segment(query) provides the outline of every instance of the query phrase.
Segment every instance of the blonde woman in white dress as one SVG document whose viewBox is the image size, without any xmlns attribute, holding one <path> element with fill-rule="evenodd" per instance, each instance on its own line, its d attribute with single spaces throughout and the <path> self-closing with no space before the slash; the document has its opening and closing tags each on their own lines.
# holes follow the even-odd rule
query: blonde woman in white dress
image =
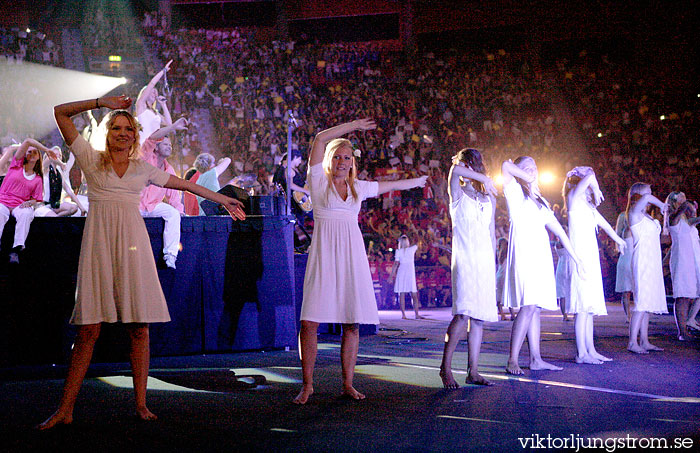
<svg viewBox="0 0 700 453">
<path fill-rule="evenodd" d="M 512 327 L 510 345 L 510 355 L 505 369 L 509 374 L 518 375 L 524 374 L 518 363 L 519 354 L 526 335 L 528 339 L 529 351 L 529 369 L 534 370 L 561 370 L 562 368 L 544 361 L 541 356 L 540 347 L 540 313 L 542 309 L 557 310 L 555 274 L 551 249 L 547 229 L 560 239 L 562 246 L 569 252 L 573 264 L 572 271 L 583 274 L 583 267 L 565 232 L 547 203 L 541 195 L 537 181 L 538 173 L 536 162 L 531 157 L 523 156 L 514 161 L 505 161 L 502 165 L 503 191 L 507 201 L 510 217 L 509 248 L 507 262 L 504 295 L 504 306 L 520 309 Z"/>
<path fill-rule="evenodd" d="M 354 150 L 350 141 L 339 137 L 352 132 L 376 129 L 376 124 L 371 119 L 360 119 L 319 132 L 314 139 L 310 155 L 307 180 L 314 209 L 314 233 L 312 237 L 304 282 L 299 347 L 303 377 L 302 388 L 293 403 L 305 404 L 313 393 L 313 375 L 317 351 L 317 331 L 320 323 L 338 323 L 343 325 L 341 341 L 342 395 L 357 400 L 364 399 L 365 395 L 354 388 L 353 380 L 359 345 L 359 324 L 379 324 L 378 311 L 367 255 L 358 222 L 358 214 L 363 200 L 391 191 L 412 189 L 425 186 L 427 176 L 404 180 L 375 182 L 357 180 L 357 160 L 360 150 Z"/>
<path fill-rule="evenodd" d="M 604 295 L 598 243 L 596 235 L 598 228 L 602 228 L 617 244 L 623 254 L 626 253 L 624 240 L 618 236 L 608 222 L 599 213 L 596 208 L 604 199 L 592 167 L 576 167 L 568 172 L 564 185 L 563 194 L 568 212 L 568 227 L 570 241 L 575 251 L 583 261 L 586 271 L 586 278 L 582 279 L 578 273 L 572 272 L 567 299 L 567 311 L 575 314 L 575 327 L 577 351 L 576 363 L 597 364 L 612 360 L 596 351 L 594 344 L 594 335 L 593 316 L 607 315 Z"/>
<path fill-rule="evenodd" d="M 405 311 L 405 295 L 409 293 L 412 300 L 415 315 L 415 319 L 426 319 L 419 314 L 420 304 L 418 297 L 414 261 L 416 253 L 418 249 L 418 245 L 410 245 L 410 241 L 406 235 L 401 235 L 398 241 L 398 247 L 395 252 L 395 260 L 392 269 L 391 274 L 394 280 L 394 293 L 397 294 L 400 308 L 402 315 L 402 319 L 407 319 Z"/>
<path fill-rule="evenodd" d="M 697 215 L 697 206 L 686 199 L 684 192 L 675 191 L 670 193 L 666 199 L 668 209 L 664 219 L 665 226 L 669 231 L 672 241 L 669 264 L 672 280 L 674 303 L 674 314 L 678 331 L 678 340 L 683 341 L 689 339 L 688 327 L 689 315 L 689 310 L 692 303 L 700 298 L 700 242 L 696 225 L 700 223 L 700 219 Z"/>
<path fill-rule="evenodd" d="M 667 313 L 666 296 L 663 275 L 660 236 L 662 229 L 658 221 L 650 216 L 647 212 L 647 208 L 652 204 L 659 207 L 664 214 L 666 210 L 666 204 L 662 202 L 652 194 L 651 187 L 645 183 L 639 182 L 632 185 L 628 194 L 627 216 L 629 220 L 634 243 L 632 262 L 632 267 L 634 279 L 634 295 L 635 305 L 630 324 L 628 350 L 640 354 L 645 354 L 651 351 L 660 351 L 664 349 L 649 343 L 648 330 L 650 313 L 663 314 Z"/>
<path fill-rule="evenodd" d="M 450 213 L 452 221 L 452 242 L 451 267 L 452 289 L 452 319 L 447 329 L 440 375 L 444 388 L 453 389 L 459 387 L 453 376 L 451 367 L 453 354 L 459 342 L 468 330 L 468 367 L 467 384 L 492 385 L 489 381 L 478 373 L 478 366 L 484 322 L 498 322 L 498 314 L 496 297 L 495 240 L 494 218 L 496 190 L 492 180 L 487 176 L 480 152 L 474 149 L 463 149 L 454 157 L 448 178 L 448 191 L 450 198 Z"/>
</svg>

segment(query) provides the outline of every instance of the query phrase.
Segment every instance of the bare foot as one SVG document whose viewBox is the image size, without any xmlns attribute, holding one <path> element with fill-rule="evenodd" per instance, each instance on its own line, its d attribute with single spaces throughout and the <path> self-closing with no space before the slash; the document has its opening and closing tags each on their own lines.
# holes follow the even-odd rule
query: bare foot
<svg viewBox="0 0 700 453">
<path fill-rule="evenodd" d="M 544 361 L 542 359 L 534 360 L 531 359 L 530 366 L 529 365 L 530 370 L 546 370 L 559 371 L 563 370 L 563 368 Z"/>
<path fill-rule="evenodd" d="M 408 318 L 404 315 L 403 314 L 402 319 L 407 320 Z"/>
<path fill-rule="evenodd" d="M 590 353 L 591 356 L 596 359 L 604 362 L 613 361 L 613 359 L 608 357 L 604 356 L 596 351 L 594 351 Z"/>
<path fill-rule="evenodd" d="M 345 396 L 351 398 L 355 400 L 362 400 L 366 398 L 366 396 L 355 389 L 353 388 L 355 387 L 349 386 L 351 387 L 344 388 L 341 396 Z"/>
<path fill-rule="evenodd" d="M 298 395 L 294 398 L 293 403 L 302 405 L 307 403 L 309 397 L 314 393 L 313 387 L 311 386 L 308 387 L 304 386 Z"/>
<path fill-rule="evenodd" d="M 466 381 L 467 384 L 472 384 L 486 386 L 490 386 L 494 384 L 490 381 L 489 381 L 482 376 L 478 373 L 471 373 L 467 376 Z"/>
<path fill-rule="evenodd" d="M 426 319 L 425 317 L 420 315 L 416 315 L 415 319 Z"/>
<path fill-rule="evenodd" d="M 36 426 L 35 429 L 42 430 L 47 430 L 55 427 L 59 425 L 68 425 L 72 423 L 72 414 L 62 414 L 57 411 L 53 414 L 46 420 L 42 423 Z"/>
<path fill-rule="evenodd" d="M 509 360 L 507 364 L 506 369 L 507 373 L 511 374 L 512 375 L 524 375 L 524 371 L 520 368 L 517 362 L 512 362 Z"/>
<path fill-rule="evenodd" d="M 148 421 L 156 420 L 157 416 L 150 411 L 146 406 L 142 406 L 144 407 L 137 407 L 136 412 L 137 417 L 141 419 L 141 420 Z"/>
<path fill-rule="evenodd" d="M 646 343 L 639 345 L 643 348 L 648 351 L 663 351 L 664 349 L 651 344 L 652 343 Z"/>
<path fill-rule="evenodd" d="M 640 346 L 636 344 L 629 344 L 627 349 L 631 352 L 639 354 L 648 354 L 648 351 Z"/>
<path fill-rule="evenodd" d="M 603 361 L 596 358 L 589 354 L 582 356 L 576 356 L 575 360 L 577 364 L 601 364 L 604 362 Z"/>
<path fill-rule="evenodd" d="M 689 319 L 687 322 L 687 326 L 696 330 L 700 330 L 700 327 L 694 319 Z"/>
<path fill-rule="evenodd" d="M 443 386 L 446 389 L 455 389 L 459 388 L 459 384 L 454 380 L 451 370 L 447 370 L 441 367 L 439 374 L 442 380 Z"/>
</svg>

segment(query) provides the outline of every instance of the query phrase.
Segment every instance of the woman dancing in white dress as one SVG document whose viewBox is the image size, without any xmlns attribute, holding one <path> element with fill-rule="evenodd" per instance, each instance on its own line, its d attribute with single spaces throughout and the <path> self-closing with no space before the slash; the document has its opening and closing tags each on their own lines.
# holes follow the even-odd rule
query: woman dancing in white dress
<svg viewBox="0 0 700 453">
<path fill-rule="evenodd" d="M 79 134 L 70 117 L 93 108 L 125 109 L 131 105 L 131 100 L 124 96 L 119 96 L 73 102 L 55 106 L 54 113 L 59 130 L 74 154 L 88 181 L 90 207 L 85 223 L 78 269 L 76 300 L 71 323 L 77 326 L 77 335 L 72 349 L 68 371 L 58 410 L 37 428 L 44 430 L 62 424 L 72 424 L 74 405 L 92 357 L 93 349 L 100 333 L 102 323 L 124 323 L 130 336 L 130 352 L 137 416 L 145 421 L 157 418 L 146 406 L 146 393 L 150 355 L 149 342 L 149 323 L 170 321 L 170 317 L 158 277 L 148 234 L 138 208 L 141 190 L 150 183 L 173 189 L 187 190 L 222 204 L 234 216 L 240 219 L 245 218 L 240 202 L 164 172 L 138 158 L 138 123 L 130 113 L 124 110 L 113 111 L 107 123 L 106 151 L 96 151 Z"/>
<path fill-rule="evenodd" d="M 578 273 L 571 273 L 567 308 L 570 313 L 575 313 L 575 325 L 577 352 L 576 363 L 600 364 L 611 359 L 598 353 L 594 345 L 594 337 L 593 316 L 607 315 L 603 286 L 598 244 L 596 234 L 600 226 L 618 245 L 621 251 L 625 254 L 625 241 L 617 235 L 610 225 L 600 214 L 596 208 L 604 199 L 592 167 L 576 167 L 568 172 L 563 189 L 563 195 L 568 212 L 569 238 L 574 249 L 583 262 L 586 270 L 586 278 L 582 279 Z"/>
<path fill-rule="evenodd" d="M 697 205 L 687 200 L 684 193 L 676 191 L 670 193 L 666 199 L 668 209 L 664 219 L 665 226 L 670 233 L 672 241 L 670 253 L 670 268 L 672 280 L 674 303 L 674 314 L 678 331 L 678 339 L 682 341 L 689 339 L 688 327 L 689 309 L 692 303 L 700 298 L 700 242 L 696 225 L 700 223 L 700 219 L 697 215 Z"/>
<path fill-rule="evenodd" d="M 448 179 L 448 191 L 450 198 L 450 213 L 452 221 L 452 252 L 451 257 L 452 298 L 452 319 L 447 329 L 440 375 L 445 388 L 459 388 L 452 375 L 451 364 L 454 351 L 468 328 L 468 372 L 466 384 L 491 385 L 491 383 L 478 373 L 478 364 L 483 332 L 483 323 L 499 321 L 496 298 L 495 239 L 494 219 L 496 190 L 492 180 L 488 177 L 479 151 L 474 149 L 464 149 L 454 156 Z"/>
<path fill-rule="evenodd" d="M 355 157 L 359 155 L 359 150 L 354 150 L 350 141 L 339 137 L 357 130 L 369 130 L 377 128 L 373 120 L 363 119 L 336 126 L 318 133 L 313 141 L 307 177 L 314 209 L 314 232 L 311 243 L 304 282 L 304 291 L 301 314 L 301 328 L 299 336 L 299 351 L 302 364 L 303 382 L 302 389 L 293 401 L 298 404 L 305 404 L 313 391 L 313 375 L 317 351 L 317 332 L 319 323 L 339 323 L 343 325 L 341 343 L 342 395 L 358 400 L 366 397 L 352 386 L 359 345 L 359 324 L 379 324 L 376 301 L 366 252 L 358 223 L 358 215 L 363 199 L 377 196 L 386 192 L 425 186 L 427 176 L 397 181 L 372 182 L 357 180 L 357 165 Z"/>
<path fill-rule="evenodd" d="M 618 216 L 615 229 L 616 233 L 625 240 L 625 249 L 627 253 L 622 253 L 619 255 L 616 267 L 616 280 L 615 291 L 621 294 L 621 302 L 628 324 L 630 321 L 632 313 L 630 307 L 634 281 L 631 264 L 632 260 L 632 252 L 634 245 L 634 240 L 633 240 L 626 211 L 622 211 Z"/>
<path fill-rule="evenodd" d="M 649 351 L 661 351 L 662 349 L 650 343 L 648 337 L 649 313 L 667 314 L 666 295 L 663 276 L 660 237 L 662 229 L 657 220 L 652 218 L 647 212 L 647 208 L 652 204 L 658 206 L 664 214 L 667 206 L 653 195 L 649 184 L 638 182 L 631 186 L 628 195 L 627 215 L 634 241 L 632 261 L 632 267 L 634 279 L 634 295 L 635 305 L 630 324 L 628 350 L 640 354 L 645 354 Z"/>
<path fill-rule="evenodd" d="M 410 294 L 416 319 L 426 319 L 419 314 L 420 304 L 418 297 L 414 262 L 416 251 L 419 249 L 417 244 L 411 246 L 408 238 L 405 234 L 399 237 L 397 250 L 395 252 L 395 260 L 392 269 L 391 274 L 394 280 L 394 292 L 398 297 L 400 309 L 402 314 L 402 319 L 407 319 L 405 311 L 405 294 Z"/>
<path fill-rule="evenodd" d="M 506 271 L 506 285 L 504 291 L 504 306 L 520 309 L 512 328 L 510 344 L 510 354 L 506 368 L 507 373 L 518 375 L 524 374 L 518 363 L 519 354 L 526 335 L 528 336 L 530 366 L 530 370 L 561 370 L 562 368 L 544 361 L 540 352 L 540 309 L 557 310 L 554 267 L 547 229 L 559 238 L 564 248 L 568 251 L 575 266 L 572 272 L 583 273 L 583 267 L 564 230 L 554 215 L 547 202 L 542 198 L 537 181 L 538 171 L 535 161 L 530 157 L 523 156 L 514 161 L 506 161 L 502 164 L 503 190 L 507 201 L 511 222 L 510 229 L 508 259 Z"/>
</svg>

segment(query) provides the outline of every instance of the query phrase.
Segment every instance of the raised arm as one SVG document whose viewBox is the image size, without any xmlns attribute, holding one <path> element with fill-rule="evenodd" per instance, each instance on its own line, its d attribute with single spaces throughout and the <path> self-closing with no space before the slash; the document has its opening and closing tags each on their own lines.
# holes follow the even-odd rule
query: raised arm
<svg viewBox="0 0 700 453">
<path fill-rule="evenodd" d="M 137 116 L 144 112 L 147 108 L 146 100 L 153 89 L 158 82 L 164 75 L 168 71 L 173 60 L 170 60 L 161 71 L 158 72 L 149 82 L 145 89 L 142 91 L 135 104 L 135 111 Z"/>
<path fill-rule="evenodd" d="M 167 127 L 168 126 L 173 124 L 172 118 L 167 105 L 167 101 L 166 97 L 161 95 L 162 96 L 158 96 L 157 101 L 160 106 L 161 106 L 162 114 L 164 121 Z"/>
<path fill-rule="evenodd" d="M 448 187 L 450 198 L 454 199 L 454 194 L 461 192 L 460 183 L 460 177 L 477 181 L 483 183 L 488 195 L 495 197 L 497 194 L 497 190 L 492 180 L 488 176 L 473 170 L 466 166 L 463 162 L 460 162 L 451 166 L 448 177 L 449 185 Z"/>
<path fill-rule="evenodd" d="M 152 133 L 149 138 L 153 140 L 159 140 L 167 136 L 173 132 L 184 130 L 186 130 L 189 125 L 189 123 L 186 118 L 179 118 L 178 120 L 171 124 L 163 127 Z"/>
<path fill-rule="evenodd" d="M 9 163 L 14 155 L 18 145 L 10 145 L 12 146 L 5 147 L 1 156 L 0 157 L 0 171 L 6 168 L 4 167 L 9 167 Z"/>
<path fill-rule="evenodd" d="M 171 175 L 164 187 L 166 188 L 187 191 L 199 196 L 220 204 L 228 211 L 232 218 L 237 219 L 244 220 L 246 216 L 243 210 L 243 204 L 239 201 L 208 189 L 204 187 L 187 180 Z"/>
<path fill-rule="evenodd" d="M 216 172 L 216 176 L 218 177 L 227 169 L 231 162 L 231 159 L 227 157 L 223 157 L 225 158 L 220 159 L 214 168 Z"/>
<path fill-rule="evenodd" d="M 508 160 L 503 162 L 502 167 L 502 172 L 503 184 L 504 186 L 508 184 L 515 177 L 522 179 L 527 182 L 531 183 L 535 181 L 534 175 L 529 174 L 520 168 L 510 160 Z"/>
<path fill-rule="evenodd" d="M 341 124 L 322 131 L 317 134 L 314 139 L 310 156 L 309 157 L 309 166 L 313 166 L 322 162 L 327 143 L 336 138 L 342 137 L 344 135 L 357 130 L 371 130 L 376 128 L 376 124 L 373 120 L 365 118 L 346 123 Z"/>
<path fill-rule="evenodd" d="M 629 221 L 630 225 L 638 223 L 641 219 L 646 209 L 649 204 L 653 204 L 661 209 L 662 213 L 665 213 L 666 208 L 666 204 L 661 201 L 652 194 L 644 194 L 631 208 L 629 211 Z"/>
<path fill-rule="evenodd" d="M 13 156 L 18 159 L 23 159 L 30 146 L 37 149 L 45 154 L 52 154 L 48 148 L 36 140 L 32 138 L 26 138 L 19 146 Z"/>
<path fill-rule="evenodd" d="M 592 189 L 595 207 L 605 200 L 599 187 L 595 173 L 591 170 L 576 186 L 569 194 L 569 200 L 567 200 L 570 206 L 572 200 L 582 197 L 585 197 L 586 191 L 588 188 Z"/>
<path fill-rule="evenodd" d="M 71 118 L 71 117 L 80 113 L 86 111 L 96 108 L 105 107 L 111 109 L 123 109 L 128 108 L 131 104 L 131 99 L 123 95 L 122 96 L 108 97 L 78 101 L 62 104 L 54 107 L 54 114 L 57 125 L 67 145 L 71 146 L 79 134 Z"/>
</svg>

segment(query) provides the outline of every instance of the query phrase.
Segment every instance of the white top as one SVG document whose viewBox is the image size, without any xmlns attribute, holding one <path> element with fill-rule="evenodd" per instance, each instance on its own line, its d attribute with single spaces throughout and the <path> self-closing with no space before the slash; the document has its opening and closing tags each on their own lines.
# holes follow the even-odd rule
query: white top
<svg viewBox="0 0 700 453">
<path fill-rule="evenodd" d="M 669 230 L 672 240 L 669 265 L 673 284 L 673 294 L 674 298 L 689 298 L 694 299 L 700 297 L 700 242 L 697 228 L 688 224 L 686 220 L 682 218 L 677 224 L 669 226 Z"/>
</svg>

